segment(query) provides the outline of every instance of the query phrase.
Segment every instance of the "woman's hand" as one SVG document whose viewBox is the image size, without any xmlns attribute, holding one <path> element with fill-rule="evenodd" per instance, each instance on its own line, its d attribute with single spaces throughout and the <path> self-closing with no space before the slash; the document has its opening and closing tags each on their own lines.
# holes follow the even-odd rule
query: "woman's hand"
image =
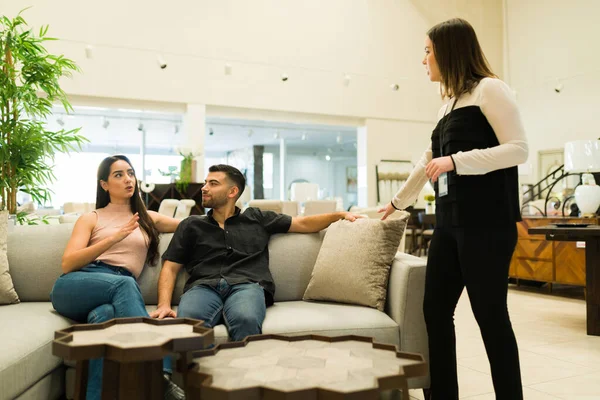
<svg viewBox="0 0 600 400">
<path fill-rule="evenodd" d="M 392 206 L 391 202 L 387 204 L 387 206 L 382 208 L 378 210 L 378 213 L 384 213 L 381 219 L 382 220 L 384 220 L 390 215 L 397 210 Z"/>
<path fill-rule="evenodd" d="M 425 172 L 428 177 L 432 183 L 437 181 L 438 178 L 442 173 L 447 172 L 454 170 L 454 164 L 450 156 L 445 156 L 432 159 L 426 166 Z"/>
<path fill-rule="evenodd" d="M 113 235 L 113 239 L 115 244 L 121 241 L 131 234 L 133 231 L 139 227 L 139 216 L 136 212 L 129 221 L 129 222 L 122 226 L 117 233 Z"/>
</svg>

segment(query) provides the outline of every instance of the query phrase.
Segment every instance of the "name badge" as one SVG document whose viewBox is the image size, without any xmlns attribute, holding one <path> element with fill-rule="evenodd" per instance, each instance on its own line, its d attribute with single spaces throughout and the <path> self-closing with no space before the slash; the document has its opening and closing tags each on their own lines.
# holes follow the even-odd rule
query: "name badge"
<svg viewBox="0 0 600 400">
<path fill-rule="evenodd" d="M 438 177 L 438 196 L 441 197 L 446 196 L 448 193 L 448 186 L 447 173 L 445 172 Z"/>
</svg>

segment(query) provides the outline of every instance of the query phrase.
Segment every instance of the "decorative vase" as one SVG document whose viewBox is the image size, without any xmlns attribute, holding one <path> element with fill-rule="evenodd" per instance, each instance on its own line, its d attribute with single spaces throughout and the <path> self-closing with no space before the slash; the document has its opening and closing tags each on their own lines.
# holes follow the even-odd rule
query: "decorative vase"
<svg viewBox="0 0 600 400">
<path fill-rule="evenodd" d="M 575 190 L 575 198 L 577 206 L 578 206 L 582 216 L 586 216 L 588 217 L 595 216 L 596 212 L 600 206 L 600 186 L 596 185 L 579 185 Z"/>
<path fill-rule="evenodd" d="M 425 212 L 427 214 L 434 214 L 435 212 L 435 207 L 433 203 L 426 203 Z"/>
</svg>

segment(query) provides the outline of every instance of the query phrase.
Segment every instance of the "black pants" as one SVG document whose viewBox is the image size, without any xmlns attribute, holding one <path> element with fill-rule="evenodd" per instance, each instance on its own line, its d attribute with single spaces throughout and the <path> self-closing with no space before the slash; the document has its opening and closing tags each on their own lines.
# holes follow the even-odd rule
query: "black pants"
<svg viewBox="0 0 600 400">
<path fill-rule="evenodd" d="M 459 398 L 458 391 L 455 329 L 454 324 L 454 314 L 456 306 L 464 287 L 466 286 L 474 315 L 480 328 L 490 365 L 497 400 L 523 400 L 521 377 L 517 345 L 507 308 L 508 271 L 511 257 L 517 241 L 516 225 L 508 228 L 436 228 L 429 248 L 426 277 L 424 305 L 424 314 L 429 338 L 431 389 L 432 400 L 451 400 Z"/>
</svg>

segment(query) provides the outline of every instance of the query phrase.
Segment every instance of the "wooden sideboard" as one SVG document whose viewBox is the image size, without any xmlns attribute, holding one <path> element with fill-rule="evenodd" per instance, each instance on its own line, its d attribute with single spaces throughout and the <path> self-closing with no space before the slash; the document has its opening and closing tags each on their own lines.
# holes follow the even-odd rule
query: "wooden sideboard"
<svg viewBox="0 0 600 400">
<path fill-rule="evenodd" d="M 577 246 L 577 242 L 557 241 L 547 241 L 544 235 L 533 235 L 528 233 L 528 228 L 539 227 L 557 223 L 586 223 L 600 225 L 600 218 L 549 217 L 548 217 L 524 217 L 522 222 L 517 223 L 518 231 L 518 241 L 510 263 L 509 277 L 542 282 L 586 286 L 585 248 Z"/>
</svg>

